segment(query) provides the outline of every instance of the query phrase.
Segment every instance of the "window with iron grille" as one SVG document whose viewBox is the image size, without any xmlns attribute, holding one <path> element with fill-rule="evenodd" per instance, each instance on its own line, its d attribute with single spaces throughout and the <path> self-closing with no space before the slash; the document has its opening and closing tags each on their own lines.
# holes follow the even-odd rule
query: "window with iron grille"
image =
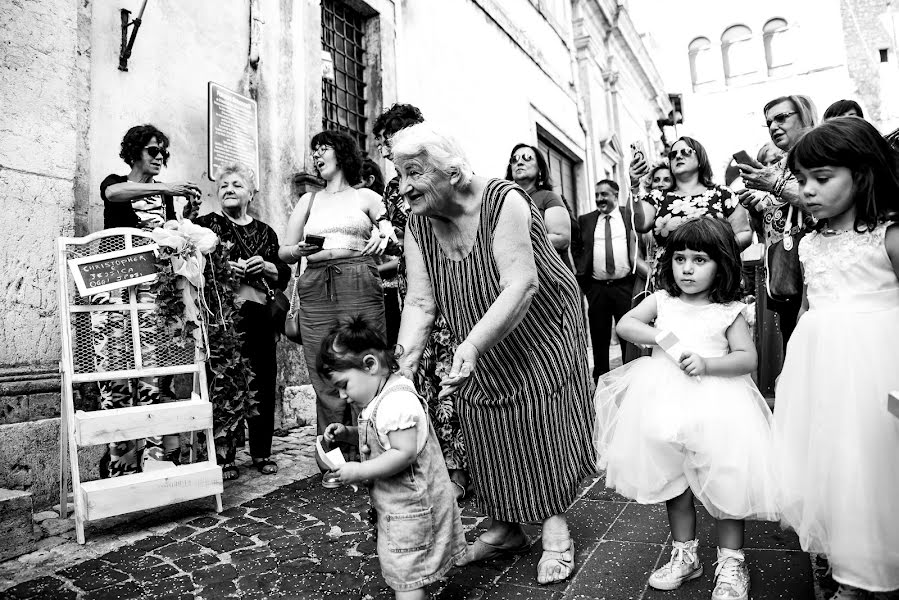
<svg viewBox="0 0 899 600">
<path fill-rule="evenodd" d="M 364 78 L 365 66 L 365 17 L 339 0 L 322 0 L 322 47 L 330 53 L 334 63 L 334 81 L 322 80 L 323 128 L 345 131 L 353 135 L 364 152 L 366 147 L 365 86 Z"/>
</svg>

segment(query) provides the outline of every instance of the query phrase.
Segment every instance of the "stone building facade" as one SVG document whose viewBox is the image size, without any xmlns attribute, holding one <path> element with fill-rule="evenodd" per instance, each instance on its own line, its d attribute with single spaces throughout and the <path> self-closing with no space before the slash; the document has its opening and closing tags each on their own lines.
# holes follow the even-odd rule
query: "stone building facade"
<svg viewBox="0 0 899 600">
<path fill-rule="evenodd" d="M 0 487 L 31 492 L 38 506 L 52 504 L 58 480 L 59 338 L 55 241 L 58 236 L 84 235 L 103 227 L 99 183 L 110 173 L 128 173 L 118 154 L 121 137 L 132 125 L 151 122 L 170 135 L 172 157 L 159 179 L 197 181 L 204 192 L 204 212 L 218 208 L 207 171 L 207 81 L 255 97 L 259 110 L 260 191 L 250 210 L 281 234 L 311 168 L 310 138 L 326 124 L 348 125 L 377 159 L 370 135 L 372 120 L 395 101 L 415 103 L 437 127 L 458 137 L 478 173 L 502 177 L 512 145 L 520 141 L 538 143 L 550 153 L 557 181 L 575 213 L 592 209 L 592 182 L 604 176 L 625 177 L 627 156 L 621 150 L 637 138 L 652 146 L 658 137 L 651 125 L 670 110 L 658 73 L 624 7 L 612 0 L 451 0 L 436 2 L 396 2 L 392 0 L 149 0 L 126 72 L 119 69 L 122 7 L 136 14 L 142 2 L 129 0 L 114 4 L 89 0 L 11 1 L 0 6 L 0 43 L 5 52 L 0 65 L 0 200 L 8 215 L 0 224 L 0 470 Z M 307 374 L 298 350 L 284 341 L 279 353 L 281 387 L 304 382 Z M 96 452 L 84 454 L 82 472 L 96 477 Z"/>
</svg>

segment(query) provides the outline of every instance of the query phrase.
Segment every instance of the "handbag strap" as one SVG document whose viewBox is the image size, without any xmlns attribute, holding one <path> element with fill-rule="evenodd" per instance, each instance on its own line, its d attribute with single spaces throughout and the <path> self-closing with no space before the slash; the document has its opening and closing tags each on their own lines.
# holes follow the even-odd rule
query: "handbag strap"
<svg viewBox="0 0 899 600">
<path fill-rule="evenodd" d="M 225 217 L 229 228 L 231 231 L 234 238 L 244 251 L 248 257 L 251 257 L 260 254 L 262 247 L 262 241 L 255 251 L 250 249 L 236 225 L 229 219 Z"/>
<path fill-rule="evenodd" d="M 308 222 L 308 221 L 315 198 L 317 194 L 317 191 L 313 191 L 305 211 L 303 225 L 304 223 L 304 230 Z"/>
<path fill-rule="evenodd" d="M 290 295 L 290 308 L 288 312 L 288 318 L 291 318 L 299 308 L 299 305 L 297 289 L 299 274 L 294 279 L 294 285 Z M 317 192 L 318 191 L 313 191 L 304 214 L 304 228 L 308 221 Z"/>
<path fill-rule="evenodd" d="M 260 245 L 255 251 L 251 250 L 238 229 L 232 221 L 226 217 L 225 218 L 233 237 L 249 257 L 260 255 L 263 243 L 261 240 Z M 266 294 L 269 299 L 273 299 L 276 293 L 269 284 L 265 276 L 263 275 L 259 278 L 266 290 Z"/>
</svg>

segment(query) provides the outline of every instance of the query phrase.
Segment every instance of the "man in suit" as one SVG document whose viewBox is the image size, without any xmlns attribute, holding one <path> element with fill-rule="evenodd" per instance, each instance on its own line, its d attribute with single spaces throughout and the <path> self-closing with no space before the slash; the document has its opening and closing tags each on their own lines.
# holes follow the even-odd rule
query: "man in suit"
<svg viewBox="0 0 899 600">
<path fill-rule="evenodd" d="M 639 259 L 637 237 L 633 227 L 631 210 L 618 204 L 619 186 L 615 181 L 604 179 L 595 184 L 595 198 L 597 210 L 578 217 L 580 235 L 572 238 L 572 249 L 575 256 L 576 277 L 588 301 L 588 321 L 593 347 L 594 366 L 593 373 L 594 380 L 609 370 L 609 350 L 613 317 L 616 323 L 631 308 Z M 621 340 L 622 356 L 637 354 L 632 350 L 628 352 L 629 343 Z"/>
</svg>

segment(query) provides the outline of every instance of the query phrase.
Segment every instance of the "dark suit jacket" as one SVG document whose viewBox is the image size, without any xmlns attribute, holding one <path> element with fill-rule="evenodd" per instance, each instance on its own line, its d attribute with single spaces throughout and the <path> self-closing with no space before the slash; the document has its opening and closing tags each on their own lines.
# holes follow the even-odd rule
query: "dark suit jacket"
<svg viewBox="0 0 899 600">
<path fill-rule="evenodd" d="M 600 214 L 599 210 L 579 216 L 578 223 L 580 231 L 578 237 L 572 236 L 572 251 L 575 263 L 576 275 L 583 287 L 592 278 L 594 237 L 596 228 Z M 631 219 L 632 211 L 624 207 L 619 206 L 618 210 L 620 211 L 625 225 L 628 256 L 631 266 L 631 274 L 636 273 L 638 250 L 638 235 L 633 228 Z"/>
</svg>

